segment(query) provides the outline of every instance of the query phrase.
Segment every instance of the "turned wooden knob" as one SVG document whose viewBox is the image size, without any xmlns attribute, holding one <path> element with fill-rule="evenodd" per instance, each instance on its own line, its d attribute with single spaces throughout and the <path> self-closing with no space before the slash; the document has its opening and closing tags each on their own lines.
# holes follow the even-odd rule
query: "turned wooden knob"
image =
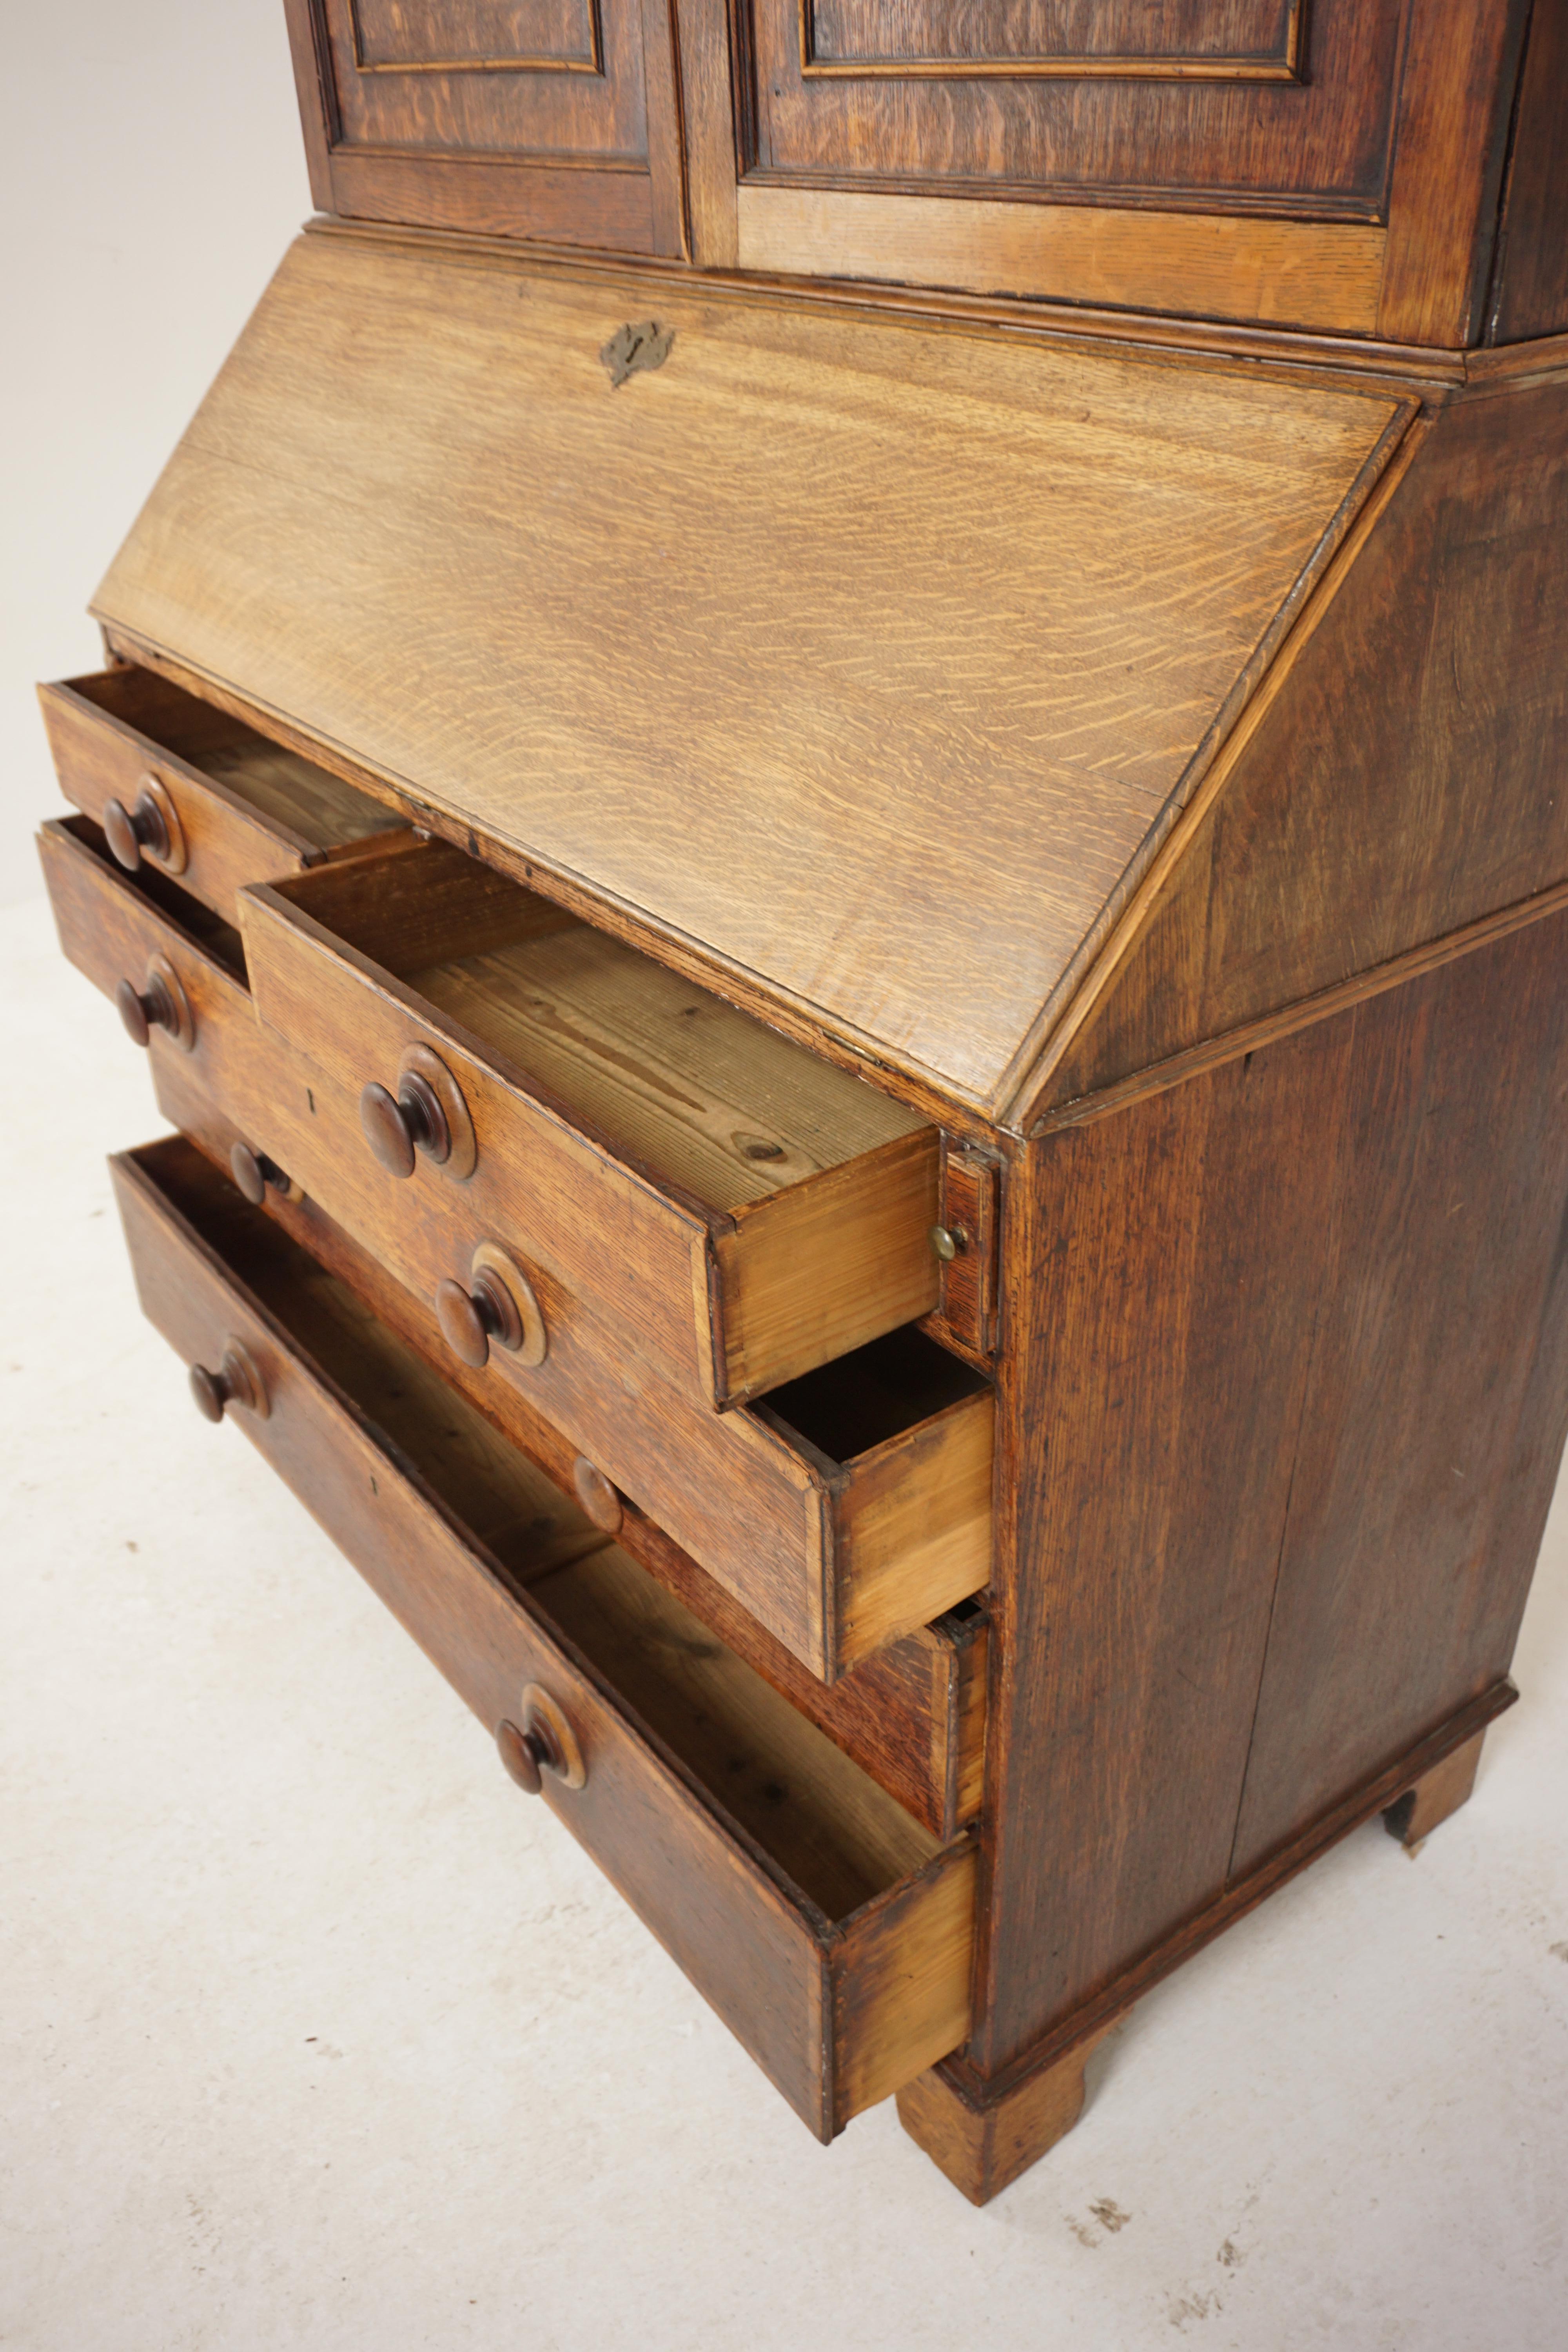
<svg viewBox="0 0 1568 2352">
<path fill-rule="evenodd" d="M 244 1198 L 253 1205 L 262 1206 L 268 1188 L 287 1194 L 289 1188 L 289 1179 L 267 1154 L 257 1151 L 244 1142 L 237 1142 L 231 1148 L 230 1165 L 233 1181 Z"/>
<path fill-rule="evenodd" d="M 111 854 L 123 869 L 136 871 L 144 848 L 160 861 L 168 861 L 173 846 L 170 829 L 163 808 L 149 791 L 143 790 L 129 811 L 119 798 L 109 799 L 102 811 L 102 828 Z"/>
<path fill-rule="evenodd" d="M 501 1721 L 496 1734 L 498 1750 L 507 1772 L 528 1794 L 541 1794 L 542 1772 L 550 1771 L 566 1790 L 578 1790 L 586 1783 L 587 1768 L 580 1741 L 563 1708 L 540 1685 L 530 1684 L 521 1694 L 521 1724 L 509 1719 Z"/>
<path fill-rule="evenodd" d="M 402 1179 L 413 1175 L 416 1151 L 422 1151 L 437 1163 L 447 1161 L 451 1150 L 451 1136 L 446 1114 L 433 1086 L 420 1075 L 409 1071 L 402 1076 L 396 1097 L 380 1084 L 371 1082 L 363 1088 L 359 1105 L 362 1126 L 376 1160 L 390 1173 Z"/>
<path fill-rule="evenodd" d="M 438 1284 L 435 1297 L 437 1319 L 445 1339 L 461 1362 L 479 1370 L 488 1362 L 491 1339 L 514 1351 L 521 1348 L 523 1336 L 522 1320 L 515 1300 L 497 1275 L 483 1268 L 472 1277 L 471 1290 L 448 1276 Z"/>
<path fill-rule="evenodd" d="M 589 1519 L 605 1532 L 615 1536 L 621 1530 L 624 1514 L 623 1499 L 614 1484 L 587 1457 L 578 1456 L 574 1464 L 573 1482 L 579 1502 Z"/>
<path fill-rule="evenodd" d="M 147 1048 L 153 1025 L 177 1036 L 181 1026 L 178 1009 L 163 978 L 154 974 L 144 991 L 138 992 L 129 979 L 121 979 L 116 989 L 114 1001 L 126 1033 L 138 1046 Z"/>
<path fill-rule="evenodd" d="M 214 1371 L 203 1364 L 193 1365 L 189 1377 L 192 1394 L 201 1414 L 214 1423 L 222 1421 L 228 1404 L 239 1405 L 261 1418 L 268 1418 L 268 1402 L 266 1388 L 253 1359 L 238 1341 L 230 1341 L 226 1347 L 218 1370 Z"/>
<path fill-rule="evenodd" d="M 501 1723 L 496 1734 L 498 1749 L 504 1767 L 514 1781 L 529 1794 L 541 1794 L 542 1769 L 559 1770 L 560 1759 L 544 1726 L 537 1722 L 524 1731 L 509 1720 Z"/>
</svg>

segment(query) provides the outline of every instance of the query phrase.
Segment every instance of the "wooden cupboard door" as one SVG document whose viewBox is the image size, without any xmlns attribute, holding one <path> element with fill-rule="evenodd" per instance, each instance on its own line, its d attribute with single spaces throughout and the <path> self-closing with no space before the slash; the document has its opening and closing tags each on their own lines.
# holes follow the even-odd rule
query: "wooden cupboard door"
<svg viewBox="0 0 1568 2352">
<path fill-rule="evenodd" d="M 286 0 L 314 196 L 322 209 L 352 216 L 637 252 L 683 251 L 680 156 L 667 0 Z"/>
<path fill-rule="evenodd" d="M 693 149 L 691 210 L 700 257 L 766 270 L 806 270 L 1438 342 L 1465 342 L 1476 333 L 1518 50 L 1520 11 L 1511 0 L 1185 0 L 1166 8 L 1113 0 L 731 0 L 736 181 L 732 209 L 719 192 L 724 140 L 711 97 L 724 0 L 679 0 L 687 121 Z"/>
</svg>

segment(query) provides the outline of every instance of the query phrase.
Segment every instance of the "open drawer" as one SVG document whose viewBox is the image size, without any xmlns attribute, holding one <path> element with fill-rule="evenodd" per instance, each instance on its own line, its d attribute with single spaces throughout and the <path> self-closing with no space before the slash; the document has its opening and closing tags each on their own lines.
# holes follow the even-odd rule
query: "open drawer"
<svg viewBox="0 0 1568 2352">
<path fill-rule="evenodd" d="M 668 1380 L 704 1403 L 726 1406 L 763 1392 L 936 1307 L 940 1270 L 930 1242 L 938 1210 L 938 1131 L 913 1112 L 543 897 L 443 843 L 423 842 L 374 861 L 325 868 L 246 896 L 239 914 L 258 1013 L 365 1103 L 370 1173 L 484 1191 L 497 1223 L 532 1236 Z"/>
<path fill-rule="evenodd" d="M 167 992 L 182 1009 L 178 1025 L 150 1028 L 159 1104 L 177 1125 L 205 1137 L 215 1122 L 268 1159 L 424 1303 L 444 1280 L 466 1280 L 480 1250 L 499 1245 L 530 1282 L 547 1346 L 538 1362 L 494 1346 L 481 1372 L 492 1416 L 524 1442 L 541 1414 L 814 1675 L 826 1682 L 985 1587 L 992 1563 L 994 1394 L 985 1378 L 912 1328 L 893 1332 L 788 1384 L 764 1402 L 720 1415 L 648 1364 L 628 1319 L 590 1278 L 571 1222 L 531 1219 L 527 1188 L 482 1167 L 469 1183 L 386 1183 L 363 1150 L 354 1093 L 256 1019 L 237 935 L 160 876 L 121 874 L 86 818 L 47 823 L 39 840 L 64 951 L 109 994 Z"/>
<path fill-rule="evenodd" d="M 159 1045 L 206 1063 L 226 1029 L 231 1043 L 236 1021 L 256 1027 L 247 987 L 242 940 L 237 929 L 152 866 L 129 874 L 111 862 L 103 833 L 88 817 L 46 820 L 37 835 L 40 860 L 63 952 L 69 961 L 115 1003 L 137 1043 Z"/>
<path fill-rule="evenodd" d="M 826 1684 L 802 1664 L 627 1495 L 604 1486 L 573 1438 L 534 1410 L 516 1386 L 499 1389 L 487 1369 L 471 1369 L 449 1354 L 430 1303 L 414 1295 L 312 1199 L 280 1181 L 267 1187 L 263 1205 L 320 1266 L 339 1276 L 380 1322 L 421 1357 L 571 1496 L 588 1493 L 597 1521 L 644 1567 L 928 1828 L 946 1841 L 979 1815 L 983 1796 L 989 1622 L 985 1609 L 971 1600 L 887 1643 L 834 1682 Z M 201 1073 L 185 1056 L 164 1053 L 154 1063 L 158 1107 L 223 1171 L 232 1168 L 235 1147 L 250 1139 L 205 1091 Z"/>
<path fill-rule="evenodd" d="M 40 703 L 62 793 L 104 829 L 116 859 L 132 871 L 142 863 L 167 875 L 215 912 L 234 923 L 237 894 L 243 886 L 292 875 L 330 857 L 360 852 L 407 829 L 405 818 L 338 777 L 151 670 L 129 666 L 39 688 Z"/>
<path fill-rule="evenodd" d="M 536 1468 L 275 1223 L 243 1202 L 191 1143 L 176 1137 L 111 1163 L 142 1300 L 148 1316 L 199 1375 L 205 1406 L 229 1412 L 493 1732 L 514 1775 L 539 1781 L 542 1794 L 814 2131 L 825 2139 L 963 2041 L 968 2031 L 976 1869 L 972 1840 L 942 1845 L 558 1492 Z"/>
</svg>

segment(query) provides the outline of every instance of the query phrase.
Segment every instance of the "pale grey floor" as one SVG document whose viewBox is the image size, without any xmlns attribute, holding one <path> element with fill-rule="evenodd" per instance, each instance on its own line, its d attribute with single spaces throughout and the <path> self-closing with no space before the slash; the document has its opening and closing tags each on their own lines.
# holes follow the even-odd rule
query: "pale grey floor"
<svg viewBox="0 0 1568 2352">
<path fill-rule="evenodd" d="M 515 1793 L 471 1718 L 235 1431 L 197 1420 L 178 1362 L 136 1312 L 101 1156 L 156 1131 L 143 1066 L 104 1003 L 58 961 L 41 906 L 0 916 L 0 1003 L 5 1003 L 5 1519 L 0 1633 L 0 2343 L 10 2352 L 223 2352 L 700 2347 L 1140 2347 L 1557 2352 L 1568 2344 L 1568 1528 L 1558 1511 L 1516 1665 L 1526 1700 L 1493 1731 L 1476 1799 L 1412 1864 L 1376 1826 L 1363 1832 L 1147 2000 L 1098 2063 L 1092 2107 L 1062 2147 L 983 2214 L 965 2205 L 879 2108 L 820 2150 L 547 1813 Z"/>
</svg>

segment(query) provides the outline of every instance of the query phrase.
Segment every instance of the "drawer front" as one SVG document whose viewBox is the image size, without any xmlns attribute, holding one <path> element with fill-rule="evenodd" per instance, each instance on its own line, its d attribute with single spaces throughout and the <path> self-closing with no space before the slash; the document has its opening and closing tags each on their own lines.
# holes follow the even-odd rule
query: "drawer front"
<svg viewBox="0 0 1568 2352">
<path fill-rule="evenodd" d="M 149 1317 L 187 1362 L 216 1368 L 227 1353 L 249 1360 L 266 1411 L 233 1402 L 228 1411 L 491 1730 L 523 1716 L 525 1689 L 543 1689 L 574 1736 L 584 1771 L 578 1788 L 546 1771 L 542 1791 L 552 1806 L 812 2128 L 824 2138 L 963 2040 L 967 2032 L 975 1865 L 972 1844 L 954 1843 L 843 1920 L 828 1920 L 624 1710 L 614 1689 L 570 1647 L 343 1391 L 315 1368 L 276 1310 L 263 1307 L 179 1206 L 202 1192 L 204 1162 L 177 1138 L 112 1163 L 141 1297 Z"/>
<path fill-rule="evenodd" d="M 160 871 L 232 925 L 241 887 L 293 875 L 328 856 L 358 852 L 407 831 L 405 821 L 300 757 L 258 738 L 252 730 L 148 671 L 125 669 L 40 687 L 40 705 L 63 795 L 102 827 L 112 803 L 148 837 L 128 843 L 121 829 L 116 855 Z"/>
<path fill-rule="evenodd" d="M 240 917 L 259 1015 L 355 1096 L 369 1083 L 395 1093 L 411 1047 L 437 1053 L 459 1088 L 474 1136 L 473 1188 L 539 1229 L 574 1279 L 664 1379 L 704 1407 L 742 1402 L 936 1308 L 941 1278 L 930 1235 L 937 1219 L 939 1138 L 935 1128 L 691 987 L 681 1008 L 703 1024 L 732 1024 L 764 1066 L 750 1106 L 733 1037 L 708 1090 L 678 1058 L 648 1073 L 653 1049 L 636 1006 L 588 1010 L 526 981 L 505 1019 L 514 1055 L 532 1051 L 560 1087 L 581 1082 L 589 1054 L 597 1116 L 625 1122 L 620 1139 L 475 1031 L 496 1013 L 471 965 L 566 933 L 624 957 L 617 944 L 442 843 L 422 843 L 367 867 L 307 876 L 287 887 L 247 893 Z M 656 1152 L 693 1133 L 753 1157 L 749 1179 L 773 1160 L 786 1179 L 774 1189 L 712 1205 L 697 1189 L 700 1172 L 719 1185 L 737 1172 L 703 1151 L 677 1157 L 689 1181 L 657 1174 Z M 838 1120 L 847 1139 L 813 1164 L 802 1141 Z M 638 956 L 631 963 L 650 992 L 670 983 L 664 968 Z M 574 1028 L 584 1046 L 576 1066 L 560 1038 Z M 508 938 L 532 922 L 533 943 Z M 430 1002 L 438 988 L 455 1011 Z"/>
<path fill-rule="evenodd" d="M 929 1830 L 945 1840 L 978 1816 L 982 1804 L 989 1628 L 985 1612 L 970 1605 L 893 1640 L 829 1685 L 809 1671 L 622 1489 L 612 1487 L 616 1540 Z M 298 1188 L 268 1190 L 267 1212 L 318 1261 L 341 1277 L 405 1343 L 438 1369 L 452 1387 L 544 1469 L 563 1494 L 575 1495 L 584 1458 L 574 1437 L 554 1427 L 515 1384 L 499 1385 L 489 1370 L 466 1367 L 449 1352 L 432 1309 Z M 254 1147 L 255 1126 L 239 1127 L 207 1092 L 187 1056 L 170 1052 L 155 1059 L 157 1105 L 165 1116 L 224 1170 L 237 1141 Z"/>
<path fill-rule="evenodd" d="M 255 1025 L 242 976 L 239 935 L 192 900 L 180 910 L 188 920 L 202 922 L 199 935 L 170 909 L 176 894 L 150 874 L 132 879 L 111 865 L 100 837 L 83 819 L 47 821 L 37 835 L 40 858 L 62 950 L 72 964 L 112 1000 L 124 983 L 141 994 L 158 973 L 172 977 L 181 1018 L 177 1030 L 153 1024 L 150 1040 L 153 1049 L 173 1051 L 202 1070 L 207 1085 L 217 1084 L 215 1060 L 231 1052 L 236 1023 Z"/>
<path fill-rule="evenodd" d="M 422 1301 L 445 1279 L 466 1279 L 479 1244 L 498 1241 L 528 1275 L 549 1333 L 545 1360 L 531 1366 L 496 1348 L 485 1370 L 497 1418 L 544 1416 L 814 1675 L 827 1682 L 984 1587 L 990 1573 L 993 1406 L 985 1387 L 844 1468 L 780 1432 L 763 1413 L 744 1409 L 716 1416 L 660 1375 L 620 1317 L 579 1276 L 581 1229 L 552 1230 L 503 1169 L 479 1169 L 470 1183 L 455 1184 L 422 1165 L 408 1183 L 387 1182 L 363 1146 L 354 1094 L 260 1023 L 240 982 L 68 824 L 43 828 L 44 861 L 66 954 L 110 994 L 127 975 L 139 989 L 155 956 L 174 969 L 193 1012 L 193 1050 L 155 1030 L 152 1045 L 162 1105 L 187 1129 L 200 1114 L 193 1087 Z M 625 1228 L 599 1236 L 606 1254 L 627 1240 Z"/>
<path fill-rule="evenodd" d="M 226 1034 L 209 1019 L 206 1057 L 198 1072 L 167 1051 L 158 1053 L 160 1100 L 168 1115 L 194 1133 L 200 1108 L 187 1098 L 193 1081 L 331 1218 L 426 1307 L 443 1279 L 463 1280 L 481 1244 L 498 1240 L 531 1284 L 549 1341 L 539 1364 L 493 1347 L 480 1374 L 493 1416 L 527 1444 L 530 1423 L 542 1415 L 813 1674 L 828 1682 L 984 1587 L 990 1576 L 994 1408 L 988 1387 L 844 1469 L 793 1439 L 766 1414 L 745 1407 L 717 1417 L 660 1378 L 591 1292 L 577 1286 L 575 1253 L 552 1250 L 548 1229 L 487 1187 L 451 1185 L 421 1169 L 410 1183 L 383 1187 L 358 1151 L 354 1097 L 236 1004 Z"/>
</svg>

